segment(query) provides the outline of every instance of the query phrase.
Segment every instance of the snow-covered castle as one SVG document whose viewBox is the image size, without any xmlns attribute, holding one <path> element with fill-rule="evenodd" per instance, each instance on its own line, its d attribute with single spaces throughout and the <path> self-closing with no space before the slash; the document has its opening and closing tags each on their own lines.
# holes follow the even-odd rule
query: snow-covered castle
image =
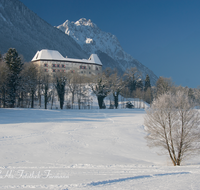
<svg viewBox="0 0 200 190">
<path fill-rule="evenodd" d="M 38 64 L 45 70 L 43 71 L 51 74 L 57 72 L 76 72 L 82 75 L 83 75 L 87 76 L 100 74 L 102 71 L 102 64 L 100 60 L 96 54 L 92 54 L 87 61 L 87 59 L 80 59 L 64 58 L 58 51 L 52 50 L 43 49 L 43 50 L 37 52 L 31 61 Z"/>
</svg>

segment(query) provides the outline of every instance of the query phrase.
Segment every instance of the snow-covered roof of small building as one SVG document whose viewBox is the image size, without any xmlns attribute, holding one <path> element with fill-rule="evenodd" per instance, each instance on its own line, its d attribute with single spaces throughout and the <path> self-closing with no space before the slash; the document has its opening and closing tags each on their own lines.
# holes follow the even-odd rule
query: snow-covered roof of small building
<svg viewBox="0 0 200 190">
<path fill-rule="evenodd" d="M 38 51 L 37 52 L 33 58 L 32 61 L 44 60 L 59 61 L 73 62 L 84 63 L 88 63 L 102 65 L 101 61 L 100 60 L 96 54 L 92 54 L 88 60 L 86 59 L 80 59 L 66 58 L 68 57 L 64 58 L 58 51 L 54 50 L 42 49 L 44 50 Z"/>
</svg>

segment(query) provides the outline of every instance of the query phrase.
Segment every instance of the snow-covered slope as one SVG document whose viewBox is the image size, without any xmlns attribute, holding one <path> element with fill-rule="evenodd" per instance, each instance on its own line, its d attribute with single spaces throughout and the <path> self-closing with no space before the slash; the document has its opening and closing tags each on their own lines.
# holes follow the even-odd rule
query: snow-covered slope
<svg viewBox="0 0 200 190">
<path fill-rule="evenodd" d="M 0 109 L 0 145 L 1 149 L 0 160 L 0 189 L 34 189 L 73 190 L 96 189 L 109 190 L 114 189 L 119 190 L 123 189 L 156 190 L 170 190 L 174 189 L 179 190 L 199 190 L 200 183 L 199 156 L 183 163 L 185 166 L 177 167 L 172 166 L 168 156 L 155 154 L 158 149 L 150 149 L 147 145 L 144 136 L 146 135 L 143 125 L 144 110 L 134 109 L 110 109 L 100 110 L 96 109 L 88 110 L 65 110 L 21 109 Z"/>
<path fill-rule="evenodd" d="M 68 35 L 72 37 L 83 49 L 85 51 L 89 53 L 89 54 L 96 53 L 98 54 L 100 58 L 103 63 L 104 68 L 108 66 L 112 67 L 114 65 L 123 72 L 128 68 L 132 67 L 136 67 L 143 73 L 143 77 L 145 77 L 147 73 L 148 74 L 149 74 L 152 83 L 155 84 L 157 77 L 153 72 L 143 65 L 138 61 L 124 51 L 119 42 L 116 36 L 112 35 L 112 34 L 101 31 L 90 19 L 86 20 L 85 18 L 81 18 L 81 19 L 75 22 L 71 22 L 67 20 L 61 25 L 57 27 Z M 105 63 L 107 62 L 109 58 L 114 61 L 108 61 L 110 62 L 114 62 L 113 65 L 107 64 Z"/>
<path fill-rule="evenodd" d="M 42 49 L 46 49 L 55 50 L 59 51 L 63 56 L 67 56 L 73 58 L 89 58 L 89 55 L 83 51 L 81 47 L 69 36 L 66 35 L 62 32 L 56 28 L 52 26 L 43 20 L 39 17 L 22 3 L 18 0 L 0 0 L 0 51 L 2 54 L 7 52 L 8 48 L 16 48 L 19 53 L 23 55 L 26 61 L 31 61 L 36 52 Z"/>
</svg>

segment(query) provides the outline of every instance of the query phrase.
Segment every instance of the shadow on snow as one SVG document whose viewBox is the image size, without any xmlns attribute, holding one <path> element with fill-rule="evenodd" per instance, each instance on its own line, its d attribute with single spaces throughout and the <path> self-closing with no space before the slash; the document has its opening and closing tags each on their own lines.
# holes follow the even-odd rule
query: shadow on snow
<svg viewBox="0 0 200 190">
<path fill-rule="evenodd" d="M 130 180 L 140 179 L 144 178 L 148 178 L 160 176 L 176 175 L 189 174 L 191 173 L 189 172 L 178 172 L 174 173 L 169 173 L 159 174 L 149 175 L 145 175 L 130 177 L 117 179 L 109 180 L 94 182 L 93 182 L 87 185 L 90 186 L 95 186 L 108 184 L 122 182 Z"/>
</svg>

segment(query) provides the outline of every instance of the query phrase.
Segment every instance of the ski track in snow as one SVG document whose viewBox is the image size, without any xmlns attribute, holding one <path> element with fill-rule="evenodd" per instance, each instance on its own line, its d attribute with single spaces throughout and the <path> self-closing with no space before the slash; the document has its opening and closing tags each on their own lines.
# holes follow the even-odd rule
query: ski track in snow
<svg viewBox="0 0 200 190">
<path fill-rule="evenodd" d="M 173 167 L 166 156 L 157 156 L 157 149 L 149 149 L 146 145 L 144 138 L 145 135 L 143 123 L 144 110 L 61 110 L 51 111 L 47 110 L 7 109 L 0 109 L 0 127 L 1 131 L 0 138 L 0 145 L 2 153 L 0 157 L 0 189 L 53 189 L 57 190 L 104 189 L 145 189 L 153 190 L 162 189 L 198 190 L 200 185 L 200 169 L 199 156 L 184 163 L 184 166 L 178 167 Z M 20 178 L 15 175 L 20 171 L 24 171 L 24 176 Z M 48 170 L 54 178 L 45 177 Z M 12 172 L 13 176 L 6 176 L 6 172 Z M 42 176 L 34 178 L 40 171 Z M 32 173 L 32 177 L 28 178 Z"/>
</svg>

